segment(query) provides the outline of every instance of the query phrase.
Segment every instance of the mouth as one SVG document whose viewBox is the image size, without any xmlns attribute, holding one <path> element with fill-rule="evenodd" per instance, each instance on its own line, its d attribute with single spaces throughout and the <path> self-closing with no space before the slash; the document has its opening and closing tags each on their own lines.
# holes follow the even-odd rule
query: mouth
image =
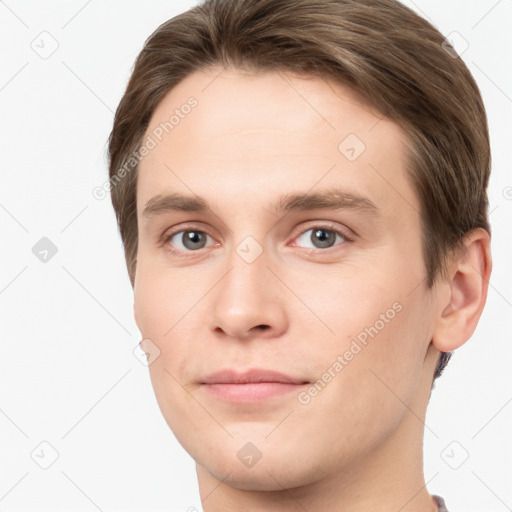
<svg viewBox="0 0 512 512">
<path fill-rule="evenodd" d="M 297 392 L 303 387 L 311 383 L 307 380 L 295 378 L 282 373 L 270 370 L 258 369 L 251 369 L 245 372 L 239 373 L 233 370 L 222 370 L 209 375 L 200 382 L 201 386 L 211 395 L 221 400 L 238 403 L 247 403 L 264 401 L 268 399 L 293 392 Z"/>
</svg>

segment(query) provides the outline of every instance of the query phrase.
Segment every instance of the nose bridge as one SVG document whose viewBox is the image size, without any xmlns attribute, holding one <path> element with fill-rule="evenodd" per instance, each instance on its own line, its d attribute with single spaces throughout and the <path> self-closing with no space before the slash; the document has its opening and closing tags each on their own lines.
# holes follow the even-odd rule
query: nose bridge
<svg viewBox="0 0 512 512">
<path fill-rule="evenodd" d="M 246 236 L 241 242 L 231 248 L 230 252 L 226 259 L 227 272 L 216 288 L 213 307 L 213 329 L 220 329 L 229 335 L 242 338 L 248 336 L 250 331 L 255 327 L 265 326 L 270 335 L 282 329 L 286 323 L 283 303 L 280 296 L 281 292 L 276 288 L 277 284 L 272 272 L 267 267 L 271 265 L 271 251 L 251 236 Z"/>
<path fill-rule="evenodd" d="M 271 294 L 270 283 L 271 273 L 267 267 L 270 263 L 269 258 L 269 249 L 265 250 L 262 245 L 251 236 L 244 239 L 232 249 L 228 257 L 227 265 L 230 270 L 221 286 L 224 295 L 236 301 L 240 307 L 245 304 L 257 303 L 269 299 Z"/>
<path fill-rule="evenodd" d="M 254 215 L 254 212 L 247 212 L 243 215 L 237 216 L 236 220 L 240 220 L 238 227 L 233 227 L 230 231 L 231 242 L 225 246 L 229 249 L 226 256 L 227 262 L 226 261 L 227 268 L 231 269 L 228 276 L 230 281 L 236 287 L 238 283 L 242 283 L 246 280 L 248 285 L 258 284 L 258 280 L 268 282 L 268 278 L 271 273 L 266 267 L 271 264 L 271 247 L 268 247 L 267 234 L 262 226 L 260 215 Z M 235 226 L 236 222 L 232 225 Z"/>
</svg>

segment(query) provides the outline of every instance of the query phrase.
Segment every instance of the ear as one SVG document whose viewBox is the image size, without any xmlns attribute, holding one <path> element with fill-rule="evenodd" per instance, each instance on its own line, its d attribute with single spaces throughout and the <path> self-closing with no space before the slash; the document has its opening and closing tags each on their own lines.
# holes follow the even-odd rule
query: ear
<svg viewBox="0 0 512 512">
<path fill-rule="evenodd" d="M 446 288 L 446 294 L 439 294 L 449 298 L 440 305 L 441 311 L 432 338 L 432 343 L 439 351 L 448 352 L 458 348 L 470 338 L 475 330 L 486 301 L 490 275 L 492 267 L 490 248 L 490 236 L 488 232 L 480 227 L 469 233 L 465 239 L 463 250 L 455 256 L 448 265 L 449 271 L 448 277 L 443 281 L 441 286 Z"/>
</svg>

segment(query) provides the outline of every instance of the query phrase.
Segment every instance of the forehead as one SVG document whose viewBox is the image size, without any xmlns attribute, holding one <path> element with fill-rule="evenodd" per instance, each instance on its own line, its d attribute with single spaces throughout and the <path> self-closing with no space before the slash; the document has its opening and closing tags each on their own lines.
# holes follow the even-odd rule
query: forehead
<svg viewBox="0 0 512 512">
<path fill-rule="evenodd" d="M 137 200 L 139 213 L 153 195 L 177 192 L 208 197 L 208 203 L 242 205 L 250 201 L 271 202 L 274 191 L 295 192 L 341 185 L 350 191 L 370 195 L 372 201 L 391 211 L 398 199 L 414 207 L 416 200 L 405 174 L 405 144 L 408 138 L 399 126 L 384 118 L 360 101 L 357 95 L 346 86 L 316 77 L 307 76 L 299 77 L 276 71 L 252 73 L 235 69 L 213 68 L 192 73 L 169 92 L 155 109 L 145 136 L 154 139 L 155 145 L 139 164 Z"/>
</svg>

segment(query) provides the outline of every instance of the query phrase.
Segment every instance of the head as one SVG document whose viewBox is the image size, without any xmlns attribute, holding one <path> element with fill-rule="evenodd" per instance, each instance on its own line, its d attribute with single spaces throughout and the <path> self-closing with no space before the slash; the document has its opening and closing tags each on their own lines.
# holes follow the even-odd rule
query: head
<svg viewBox="0 0 512 512">
<path fill-rule="evenodd" d="M 306 465 L 287 472 L 283 445 L 300 447 L 299 458 L 326 472 L 372 450 L 395 433 L 410 408 L 426 406 L 433 382 L 441 373 L 451 353 L 471 337 L 484 304 L 490 267 L 487 186 L 491 164 L 486 116 L 477 85 L 461 59 L 445 49 L 444 37 L 431 25 L 395 0 L 209 0 L 161 25 L 144 44 L 117 112 L 109 146 L 112 199 L 124 246 L 129 276 L 135 292 L 135 314 L 142 336 L 157 347 L 160 355 L 149 367 L 161 411 L 180 442 L 200 464 L 219 476 L 230 473 L 239 449 L 250 441 L 264 454 L 261 475 L 249 485 L 264 489 L 274 485 L 263 470 L 273 468 L 290 484 L 309 481 Z M 206 374 L 229 367 L 243 370 L 254 367 L 275 369 L 307 383 L 294 400 L 277 396 L 262 405 L 235 406 L 211 396 L 203 387 Z M 248 470 L 241 465 L 230 478 L 233 485 L 247 486 Z M 294 412 L 272 435 L 268 434 L 292 407 Z"/>
</svg>

